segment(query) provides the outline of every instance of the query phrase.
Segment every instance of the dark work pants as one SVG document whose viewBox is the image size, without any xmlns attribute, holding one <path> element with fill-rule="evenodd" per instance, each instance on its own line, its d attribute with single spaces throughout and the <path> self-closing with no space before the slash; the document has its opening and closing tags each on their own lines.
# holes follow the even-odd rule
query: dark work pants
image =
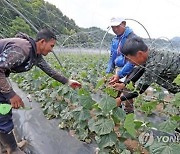
<svg viewBox="0 0 180 154">
<path fill-rule="evenodd" d="M 126 113 L 127 114 L 134 113 L 134 110 L 133 99 L 129 99 L 129 100 L 122 101 L 120 107 L 123 108 Z M 124 88 L 123 91 L 119 91 L 117 98 L 118 97 L 122 96 L 121 95 L 121 94 L 125 95 L 130 92 L 132 92 L 126 88 Z"/>
<path fill-rule="evenodd" d="M 3 133 L 8 133 L 12 130 L 14 126 L 12 118 L 12 110 L 10 110 L 10 112 L 5 115 L 0 114 L 0 132 Z M 0 93 L 0 104 L 10 104 L 9 101 L 7 101 L 4 97 L 2 93 Z"/>
<path fill-rule="evenodd" d="M 14 126 L 12 119 L 12 109 L 8 114 L 5 115 L 1 115 L 0 113 L 0 132 L 3 133 L 9 133 L 11 130 L 12 132 L 12 130 Z"/>
<path fill-rule="evenodd" d="M 4 115 L 0 114 L 0 137 L 1 151 L 0 151 L 2 154 L 3 147 L 6 151 L 7 149 L 8 154 L 10 153 L 11 154 L 16 152 L 18 154 L 16 151 L 20 150 L 18 149 L 16 141 L 14 135 L 12 131 L 14 126 L 12 118 L 12 110 L 10 110 L 10 112 Z M 8 101 L 4 98 L 2 94 L 0 92 L 0 104 L 9 104 Z"/>
</svg>

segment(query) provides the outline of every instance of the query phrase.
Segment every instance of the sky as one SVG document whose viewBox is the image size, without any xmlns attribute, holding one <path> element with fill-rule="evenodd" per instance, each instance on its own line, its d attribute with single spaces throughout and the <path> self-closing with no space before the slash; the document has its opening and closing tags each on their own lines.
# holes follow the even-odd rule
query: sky
<svg viewBox="0 0 180 154">
<path fill-rule="evenodd" d="M 98 27 L 106 31 L 112 17 L 122 17 L 128 19 L 126 22 L 128 27 L 132 28 L 135 33 L 140 36 L 147 38 L 148 36 L 146 32 L 141 25 L 134 21 L 135 20 L 141 23 L 147 30 L 151 38 L 166 38 L 170 39 L 176 36 L 180 36 L 180 0 L 45 0 L 54 5 L 61 10 L 63 14 L 69 18 L 74 20 L 76 24 L 80 27 L 87 28 L 94 26 Z M 130 21 L 129 19 L 134 19 Z M 109 32 L 113 33 L 112 31 Z"/>
</svg>

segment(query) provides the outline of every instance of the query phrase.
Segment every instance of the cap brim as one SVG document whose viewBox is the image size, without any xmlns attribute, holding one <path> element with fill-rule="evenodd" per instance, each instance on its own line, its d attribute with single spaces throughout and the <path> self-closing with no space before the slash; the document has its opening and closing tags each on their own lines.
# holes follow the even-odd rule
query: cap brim
<svg viewBox="0 0 180 154">
<path fill-rule="evenodd" d="M 121 22 L 115 22 L 117 21 L 110 22 L 110 26 L 117 26 L 121 24 L 123 22 L 127 22 L 124 20 Z"/>
<path fill-rule="evenodd" d="M 111 21 L 110 26 L 117 26 L 121 24 L 122 22 L 121 23 L 117 22 L 112 22 Z"/>
</svg>

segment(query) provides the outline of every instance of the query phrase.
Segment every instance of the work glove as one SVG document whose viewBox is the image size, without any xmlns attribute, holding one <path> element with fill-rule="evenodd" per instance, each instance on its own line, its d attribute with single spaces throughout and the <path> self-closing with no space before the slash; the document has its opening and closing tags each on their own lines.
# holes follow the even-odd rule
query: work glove
<svg viewBox="0 0 180 154">
<path fill-rule="evenodd" d="M 69 79 L 68 81 L 68 85 L 72 88 L 74 89 L 79 88 L 81 88 L 81 83 L 77 82 L 79 81 Z"/>
</svg>

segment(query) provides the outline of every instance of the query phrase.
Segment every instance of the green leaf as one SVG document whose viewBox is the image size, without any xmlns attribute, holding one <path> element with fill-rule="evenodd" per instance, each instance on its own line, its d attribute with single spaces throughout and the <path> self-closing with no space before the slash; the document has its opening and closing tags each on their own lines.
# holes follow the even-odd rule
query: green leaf
<svg viewBox="0 0 180 154">
<path fill-rule="evenodd" d="M 180 93 L 176 93 L 178 94 L 175 94 L 175 99 L 174 97 L 173 103 L 176 107 L 180 107 Z"/>
<path fill-rule="evenodd" d="M 118 91 L 110 87 L 107 87 L 107 89 L 106 87 L 104 91 L 110 96 L 116 98 L 118 94 Z"/>
<path fill-rule="evenodd" d="M 107 95 L 104 95 L 100 101 L 99 103 L 98 101 L 99 106 L 104 113 L 107 114 L 113 109 L 117 106 L 116 105 L 115 99 Z"/>
<path fill-rule="evenodd" d="M 150 148 L 150 153 L 155 154 L 179 154 L 180 152 L 180 144 L 172 143 L 164 143 L 155 141 L 150 147 L 149 150 Z"/>
<path fill-rule="evenodd" d="M 119 107 L 115 108 L 113 110 L 113 117 L 119 121 L 119 122 L 124 120 L 126 116 L 126 114 L 123 109 L 122 109 Z"/>
<path fill-rule="evenodd" d="M 95 130 L 94 127 L 95 120 L 92 118 L 90 120 L 89 118 L 88 125 L 89 129 L 93 132 Z"/>
<path fill-rule="evenodd" d="M 86 95 L 84 96 L 89 96 L 90 95 L 88 91 L 83 88 L 79 88 L 81 89 L 78 89 L 78 95 L 82 96 Z"/>
<path fill-rule="evenodd" d="M 136 120 L 134 121 L 135 127 L 135 129 L 139 129 L 144 123 L 141 121 Z"/>
<path fill-rule="evenodd" d="M 10 112 L 10 111 L 12 107 L 10 104 L 0 104 L 0 114 L 4 115 Z"/>
<path fill-rule="evenodd" d="M 173 82 L 177 84 L 178 85 L 180 85 L 180 73 Z"/>
<path fill-rule="evenodd" d="M 119 141 L 117 144 L 117 146 L 116 146 L 119 150 L 120 151 L 121 151 L 127 148 L 125 144 L 124 143 Z"/>
<path fill-rule="evenodd" d="M 90 115 L 89 110 L 84 110 L 84 109 L 80 111 L 79 120 L 81 121 L 82 120 L 86 120 L 90 118 Z"/>
<path fill-rule="evenodd" d="M 124 124 L 124 128 L 126 129 L 128 133 L 134 137 L 136 136 L 136 133 L 134 121 L 134 114 L 128 114 L 126 117 Z"/>
<path fill-rule="evenodd" d="M 156 108 L 157 104 L 157 102 L 156 101 L 152 101 L 150 102 L 149 102 L 142 104 L 141 108 L 143 112 L 144 111 L 147 115 L 148 114 L 152 113 L 152 109 L 153 110 Z"/>
<path fill-rule="evenodd" d="M 151 86 L 158 92 L 161 92 L 162 90 L 162 88 L 157 84 L 153 83 Z"/>
<path fill-rule="evenodd" d="M 88 75 L 86 71 L 83 71 L 79 74 L 82 76 L 80 77 L 87 78 L 87 74 Z"/>
<path fill-rule="evenodd" d="M 83 129 L 86 129 L 87 127 L 87 121 L 77 121 L 77 124 L 76 129 L 81 129 L 79 128 Z"/>
<path fill-rule="evenodd" d="M 176 115 L 175 115 L 171 117 L 171 120 L 176 120 L 174 121 L 180 122 L 180 116 Z"/>
<path fill-rule="evenodd" d="M 83 96 L 79 96 L 80 103 L 83 107 L 87 109 L 91 109 L 92 107 L 96 102 L 91 99 L 93 98 L 89 95 L 85 95 Z"/>
<path fill-rule="evenodd" d="M 80 128 L 79 127 L 77 135 L 79 135 L 79 139 L 81 140 L 85 140 L 88 136 L 88 130 L 87 130 Z"/>
<path fill-rule="evenodd" d="M 114 144 L 115 146 L 115 144 L 117 140 L 117 136 L 114 132 L 110 132 L 112 133 L 101 136 L 100 141 L 99 140 L 98 144 L 101 149 L 107 147 L 112 147 Z"/>
<path fill-rule="evenodd" d="M 94 89 L 98 90 L 97 89 L 104 85 L 105 81 L 105 78 L 100 79 L 97 83 L 96 86 L 96 88 Z"/>
<path fill-rule="evenodd" d="M 54 88 L 60 86 L 60 83 L 58 81 L 54 80 L 51 81 L 51 86 Z"/>
<path fill-rule="evenodd" d="M 135 89 L 134 85 L 132 81 L 130 81 L 130 83 L 126 85 L 126 88 L 130 90 L 130 91 L 134 91 Z"/>
<path fill-rule="evenodd" d="M 166 132 L 169 133 L 175 132 L 174 131 L 177 126 L 177 122 L 175 121 L 173 121 L 169 119 L 169 120 L 166 121 L 161 123 L 158 127 L 160 131 Z"/>
<path fill-rule="evenodd" d="M 102 135 L 110 133 L 113 129 L 115 125 L 114 124 L 113 120 L 111 119 L 107 119 L 103 118 L 105 119 L 99 119 L 99 120 L 95 122 L 91 121 L 93 120 L 89 121 L 88 126 L 89 124 L 89 128 L 91 131 L 95 131 L 98 135 Z"/>
<path fill-rule="evenodd" d="M 82 106 L 75 108 L 72 112 L 73 117 L 77 122 L 79 120 L 80 112 L 83 108 Z"/>
</svg>

